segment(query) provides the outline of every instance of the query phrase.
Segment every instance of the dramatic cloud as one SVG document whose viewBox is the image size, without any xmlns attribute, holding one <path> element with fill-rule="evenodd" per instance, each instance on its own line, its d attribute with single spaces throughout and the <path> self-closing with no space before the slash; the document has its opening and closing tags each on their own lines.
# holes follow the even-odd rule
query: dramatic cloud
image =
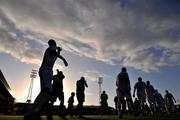
<svg viewBox="0 0 180 120">
<path fill-rule="evenodd" d="M 32 63 L 36 64 L 40 62 L 39 60 L 42 53 L 42 49 L 44 48 L 42 44 L 40 44 L 40 42 L 34 40 L 33 38 L 34 38 L 32 34 L 28 32 L 26 33 L 16 28 L 16 25 L 11 21 L 8 18 L 1 10 L 0 13 L 0 44 L 0 52 L 4 52 L 9 54 L 13 56 L 19 60 L 23 62 Z M 38 37 L 37 35 L 36 38 Z"/>
<path fill-rule="evenodd" d="M 170 65 L 180 65 L 180 55 L 180 14 L 179 0 L 122 0 L 44 0 L 0 0 L 0 38 L 1 46 L 0 51 L 8 53 L 22 61 L 35 63 L 39 60 L 39 56 L 41 56 L 43 47 L 48 38 L 52 37 L 60 41 L 57 42 L 63 44 L 65 50 L 79 55 L 88 57 L 111 64 L 120 64 L 124 65 L 145 71 L 158 70 L 158 67 Z"/>
</svg>

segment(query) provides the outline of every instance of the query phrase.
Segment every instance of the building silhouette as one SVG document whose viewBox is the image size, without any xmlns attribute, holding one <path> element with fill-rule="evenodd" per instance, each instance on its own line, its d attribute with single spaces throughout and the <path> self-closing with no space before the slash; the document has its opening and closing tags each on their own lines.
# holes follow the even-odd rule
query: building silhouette
<svg viewBox="0 0 180 120">
<path fill-rule="evenodd" d="M 1 70 L 0 71 L 0 114 L 7 114 L 11 109 L 12 111 L 14 101 L 14 97 L 12 96 L 10 87 L 7 82 Z"/>
</svg>

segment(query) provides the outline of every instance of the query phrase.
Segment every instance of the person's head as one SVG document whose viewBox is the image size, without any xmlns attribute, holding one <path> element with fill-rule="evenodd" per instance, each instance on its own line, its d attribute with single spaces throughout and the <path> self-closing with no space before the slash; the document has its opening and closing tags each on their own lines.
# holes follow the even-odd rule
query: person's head
<svg viewBox="0 0 180 120">
<path fill-rule="evenodd" d="M 159 91 L 156 89 L 155 92 L 156 93 Z"/>
<path fill-rule="evenodd" d="M 103 91 L 103 95 L 104 94 L 107 92 Z"/>
<path fill-rule="evenodd" d="M 146 81 L 147 85 L 150 85 L 150 81 Z"/>
<path fill-rule="evenodd" d="M 48 45 L 51 46 L 56 46 L 56 44 L 55 40 L 51 39 L 48 41 Z"/>
<path fill-rule="evenodd" d="M 85 81 L 85 78 L 83 77 L 81 77 L 80 80 Z"/>
<path fill-rule="evenodd" d="M 61 71 L 58 70 L 60 69 L 56 69 L 58 75 L 59 74 L 63 74 L 63 72 Z"/>
<path fill-rule="evenodd" d="M 59 73 L 60 72 L 59 69 L 56 69 L 56 72 Z"/>
<path fill-rule="evenodd" d="M 62 71 L 59 71 L 57 68 L 56 72 L 57 70 L 57 74 L 55 75 L 58 75 L 62 77 L 64 77 L 64 75 Z"/>
<path fill-rule="evenodd" d="M 169 93 L 168 90 L 165 90 L 166 93 Z"/>
<path fill-rule="evenodd" d="M 126 72 L 126 70 L 127 72 L 126 67 L 122 67 L 122 72 Z"/>
<path fill-rule="evenodd" d="M 73 92 L 71 92 L 71 96 L 75 96 L 75 93 Z"/>
<path fill-rule="evenodd" d="M 139 82 L 142 82 L 142 78 L 140 76 L 138 79 Z"/>
</svg>

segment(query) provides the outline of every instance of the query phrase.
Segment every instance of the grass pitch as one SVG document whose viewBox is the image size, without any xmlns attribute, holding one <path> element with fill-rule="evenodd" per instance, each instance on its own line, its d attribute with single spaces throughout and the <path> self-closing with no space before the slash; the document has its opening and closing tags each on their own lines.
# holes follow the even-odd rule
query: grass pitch
<svg viewBox="0 0 180 120">
<path fill-rule="evenodd" d="M 170 115 L 164 114 L 164 115 L 148 116 L 141 116 L 135 117 L 131 115 L 124 115 L 122 119 L 119 120 L 180 120 L 180 113 L 178 114 L 174 114 Z M 98 115 L 84 115 L 83 118 L 73 117 L 67 116 L 67 118 L 66 116 L 67 120 L 118 120 L 118 117 L 115 115 L 106 115 L 102 116 Z M 5 115 L 0 115 L 0 120 L 23 120 L 23 116 L 6 115 Z M 53 116 L 53 120 L 65 120 L 61 118 L 60 118 L 57 116 Z M 45 116 L 42 116 L 43 120 L 47 120 Z"/>
</svg>

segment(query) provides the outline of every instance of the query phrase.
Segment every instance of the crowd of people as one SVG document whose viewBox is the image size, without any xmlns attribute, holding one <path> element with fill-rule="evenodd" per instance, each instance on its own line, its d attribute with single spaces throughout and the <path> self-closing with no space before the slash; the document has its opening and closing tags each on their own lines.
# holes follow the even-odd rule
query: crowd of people
<svg viewBox="0 0 180 120">
<path fill-rule="evenodd" d="M 135 102 L 133 102 L 131 94 L 131 87 L 129 77 L 127 71 L 127 70 L 124 66 L 119 74 L 118 74 L 116 82 L 117 90 L 116 88 L 117 95 L 114 99 L 115 103 L 116 103 L 115 107 L 118 112 L 118 117 L 121 118 L 123 117 L 123 112 L 127 110 L 127 109 L 136 116 L 140 114 L 147 115 L 147 114 L 166 113 L 173 113 L 174 111 L 174 104 L 176 101 L 172 94 L 167 90 L 164 92 L 166 92 L 164 97 L 159 93 L 157 89 L 154 89 L 153 85 L 150 84 L 150 81 L 146 81 L 145 83 L 141 77 L 139 77 L 137 82 L 134 86 L 133 95 L 133 97 L 136 97 L 134 101 Z M 136 96 L 135 94 L 136 92 Z"/>
<path fill-rule="evenodd" d="M 127 71 L 125 67 L 123 67 L 121 72 L 118 74 L 116 82 L 117 90 L 116 89 L 117 95 L 114 99 L 115 103 L 115 107 L 118 112 L 118 118 L 122 118 L 124 111 L 128 110 L 136 116 L 140 114 L 151 113 L 153 114 L 157 112 L 163 112 L 172 113 L 174 110 L 174 102 L 176 102 L 172 94 L 166 90 L 166 94 L 164 98 L 162 96 L 150 83 L 150 81 L 144 82 L 141 77 L 138 78 L 138 82 L 134 85 L 133 97 L 135 97 L 135 92 L 137 97 L 135 98 L 134 103 L 131 94 L 131 87 L 129 77 Z M 49 47 L 46 49 L 41 66 L 39 70 L 40 82 L 41 90 L 33 103 L 33 107 L 28 110 L 24 115 L 24 120 L 42 120 L 40 113 L 43 107 L 47 108 L 47 120 L 53 120 L 52 113 L 53 109 L 53 105 L 57 98 L 59 99 L 60 103 L 58 112 L 59 116 L 65 119 L 64 100 L 63 84 L 63 80 L 65 77 L 62 71 L 57 70 L 57 74 L 53 76 L 53 67 L 55 62 L 57 58 L 61 59 L 64 63 L 65 66 L 68 66 L 67 60 L 60 55 L 62 48 L 57 46 L 55 40 L 50 39 L 48 42 Z M 85 89 L 88 85 L 84 77 L 81 77 L 76 83 L 76 93 L 72 92 L 68 100 L 68 111 L 71 117 L 75 115 L 82 118 L 82 112 L 83 104 L 85 100 Z M 108 107 L 108 96 L 105 91 L 103 91 L 100 98 L 101 100 L 101 112 L 100 110 L 101 115 L 106 114 Z M 76 95 L 78 103 L 76 109 L 74 109 L 74 96 Z M 147 98 L 149 105 L 149 107 L 146 102 Z"/>
</svg>

